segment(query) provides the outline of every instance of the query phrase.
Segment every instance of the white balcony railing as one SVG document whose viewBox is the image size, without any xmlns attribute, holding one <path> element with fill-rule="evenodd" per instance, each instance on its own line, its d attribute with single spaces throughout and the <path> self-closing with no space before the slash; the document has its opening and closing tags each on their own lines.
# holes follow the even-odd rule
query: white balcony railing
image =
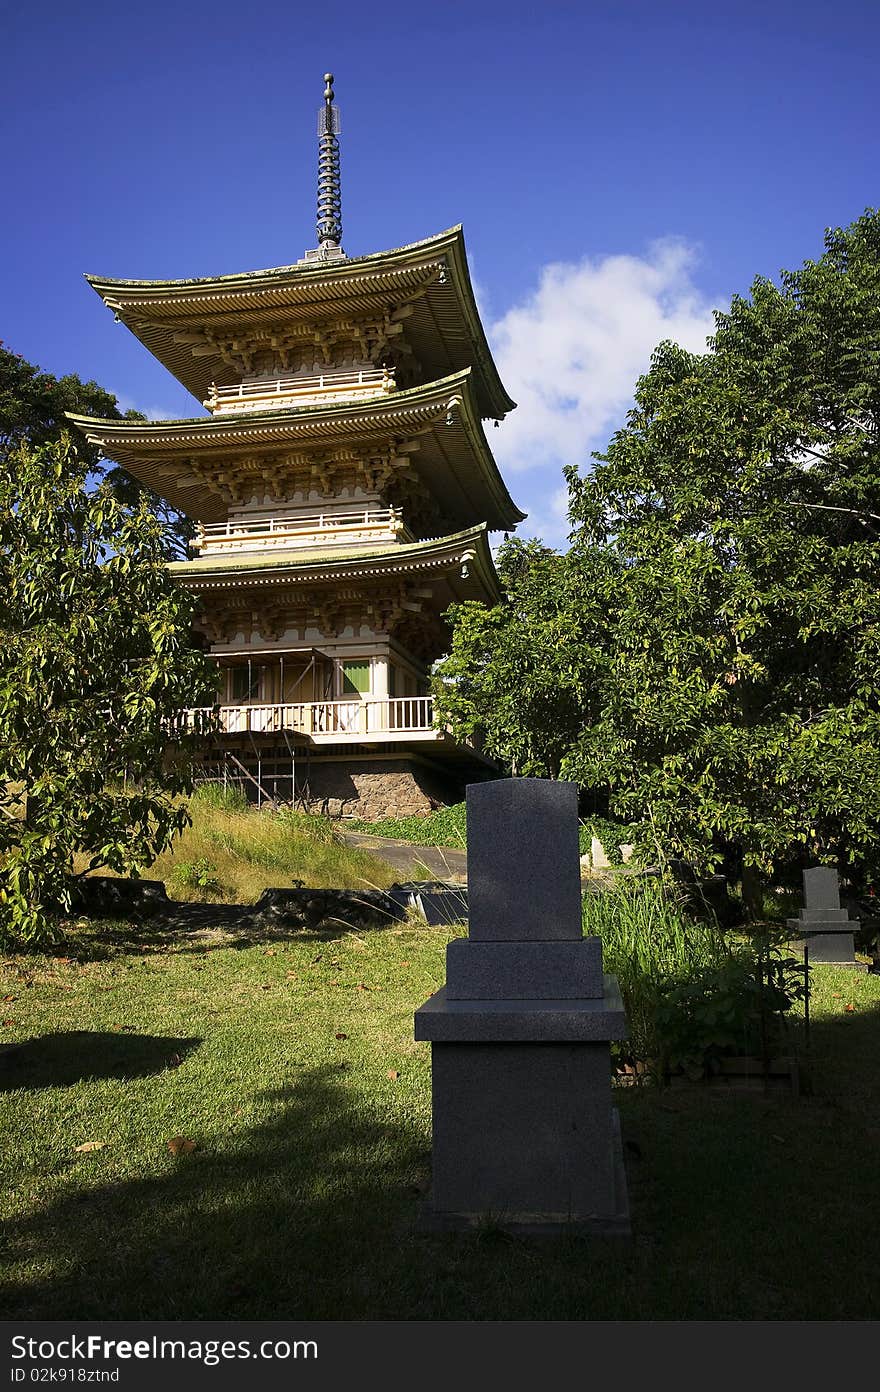
<svg viewBox="0 0 880 1392">
<path fill-rule="evenodd" d="M 368 508 L 287 517 L 263 516 L 200 526 L 194 545 L 202 554 L 313 546 L 324 548 L 361 545 L 372 542 L 412 540 L 411 534 L 404 524 L 400 510 L 393 508 Z"/>
<path fill-rule="evenodd" d="M 373 698 L 302 703 L 223 705 L 214 710 L 221 733 L 280 733 L 286 731 L 317 737 L 338 737 L 340 741 L 364 735 L 379 736 L 383 734 L 432 731 L 433 725 L 433 698 L 428 696 L 389 699 Z M 203 730 L 213 716 L 210 708 L 187 710 L 181 713 L 180 729 Z"/>
<path fill-rule="evenodd" d="M 331 404 L 336 401 L 368 399 L 393 392 L 396 388 L 393 369 L 366 369 L 346 372 L 339 371 L 307 376 L 284 377 L 242 382 L 228 386 L 213 387 L 203 405 L 215 415 L 252 410 L 271 410 L 290 405 Z"/>
</svg>

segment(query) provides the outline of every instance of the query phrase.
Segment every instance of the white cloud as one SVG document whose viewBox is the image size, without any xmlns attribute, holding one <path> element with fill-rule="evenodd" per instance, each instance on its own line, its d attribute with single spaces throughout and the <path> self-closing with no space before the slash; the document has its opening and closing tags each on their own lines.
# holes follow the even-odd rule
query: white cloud
<svg viewBox="0 0 880 1392">
<path fill-rule="evenodd" d="M 489 441 L 515 500 L 530 516 L 518 529 L 519 535 L 541 535 L 552 544 L 564 543 L 568 528 L 566 518 L 567 493 L 559 474 L 564 463 L 589 464 L 590 451 L 603 448 L 624 419 L 638 376 L 648 368 L 652 350 L 662 339 L 672 339 L 693 351 L 705 351 L 707 335 L 713 331 L 712 306 L 693 281 L 697 252 L 681 240 L 668 239 L 651 244 L 645 257 L 618 255 L 572 263 L 551 263 L 542 268 L 537 289 L 488 327 L 488 334 L 503 383 L 519 405 L 497 430 L 490 428 Z"/>
<path fill-rule="evenodd" d="M 123 393 L 116 396 L 119 409 L 123 413 L 132 409 L 137 410 L 151 421 L 179 419 L 184 415 L 188 417 L 193 417 L 197 415 L 205 415 L 206 411 L 192 409 L 182 412 L 163 405 L 146 406 L 127 395 Z"/>
</svg>

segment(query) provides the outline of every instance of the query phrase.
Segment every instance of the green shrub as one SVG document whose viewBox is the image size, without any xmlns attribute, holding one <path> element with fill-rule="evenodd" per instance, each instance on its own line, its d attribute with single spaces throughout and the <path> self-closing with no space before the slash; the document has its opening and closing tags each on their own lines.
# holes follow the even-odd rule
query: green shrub
<svg viewBox="0 0 880 1392">
<path fill-rule="evenodd" d="M 743 947 L 719 967 L 699 969 L 693 979 L 670 986 L 656 1005 L 657 1032 L 662 1044 L 663 1071 L 681 1070 L 695 1078 L 717 1070 L 718 1060 L 726 1055 L 769 1057 L 780 1047 L 785 1015 L 805 994 L 803 967 L 796 959 L 777 956 L 760 958 Z"/>
<path fill-rule="evenodd" d="M 357 820 L 347 821 L 346 826 L 379 836 L 405 840 L 416 844 L 457 848 L 462 849 L 466 848 L 466 803 L 462 802 L 432 812 L 426 815 L 384 819 L 374 822 L 368 822 Z"/>
<path fill-rule="evenodd" d="M 222 887 L 217 875 L 217 868 L 211 860 L 203 857 L 193 861 L 175 861 L 171 877 L 174 883 L 186 889 L 197 889 L 210 894 L 222 894 Z"/>
</svg>

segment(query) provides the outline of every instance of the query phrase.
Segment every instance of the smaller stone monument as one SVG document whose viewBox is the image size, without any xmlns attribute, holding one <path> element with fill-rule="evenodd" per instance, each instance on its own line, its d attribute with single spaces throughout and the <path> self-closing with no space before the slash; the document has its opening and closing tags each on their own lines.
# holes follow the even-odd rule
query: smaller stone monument
<svg viewBox="0 0 880 1392">
<path fill-rule="evenodd" d="M 854 931 L 859 927 L 858 920 L 850 920 L 846 909 L 841 907 L 837 871 L 829 867 L 817 867 L 803 870 L 804 905 L 798 918 L 789 918 L 786 923 L 798 939 L 802 939 L 808 944 L 810 962 L 846 967 L 858 970 L 867 970 L 867 965 L 854 960 Z"/>
<path fill-rule="evenodd" d="M 591 869 L 604 869 L 611 868 L 611 863 L 600 840 L 595 835 L 591 838 L 590 861 Z"/>
<path fill-rule="evenodd" d="M 626 1037 L 626 1021 L 616 981 L 602 972 L 601 940 L 582 935 L 576 785 L 536 779 L 504 779 L 467 788 L 469 937 L 448 943 L 447 983 L 415 1013 L 415 1038 L 432 1043 L 433 1187 L 420 1224 L 426 1230 L 456 1230 L 489 1221 L 515 1232 L 540 1234 L 570 1231 L 628 1234 L 628 1203 L 617 1114 L 611 1106 L 610 1040 Z"/>
</svg>

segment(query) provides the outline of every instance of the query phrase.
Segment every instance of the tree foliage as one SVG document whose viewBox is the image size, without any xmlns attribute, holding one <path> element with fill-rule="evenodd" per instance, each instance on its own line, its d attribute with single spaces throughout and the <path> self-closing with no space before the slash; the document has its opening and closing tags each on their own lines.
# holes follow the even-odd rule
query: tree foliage
<svg viewBox="0 0 880 1392">
<path fill-rule="evenodd" d="M 500 548 L 497 563 L 505 599 L 492 609 L 472 600 L 452 607 L 447 613 L 453 632 L 450 654 L 435 666 L 433 685 L 437 720 L 461 739 L 482 738 L 485 752 L 522 776 L 559 777 L 561 763 L 590 714 L 589 703 L 597 684 L 595 668 L 605 659 L 597 636 L 600 619 L 593 590 L 583 584 L 584 576 L 562 556 L 537 542 L 512 539 Z"/>
<path fill-rule="evenodd" d="M 186 558 L 188 544 L 195 535 L 194 523 L 119 466 L 108 466 L 98 451 L 66 418 L 66 412 L 84 414 L 98 418 L 144 420 L 145 416 L 134 410 L 120 411 L 116 398 L 93 381 L 84 382 L 74 373 L 58 378 L 40 369 L 0 343 L 0 455 L 8 455 L 18 445 L 26 442 L 37 446 L 59 440 L 63 432 L 71 433 L 76 439 L 78 457 L 87 464 L 89 472 L 106 482 L 117 499 L 127 507 L 136 508 L 144 501 L 163 526 L 163 547 L 170 558 Z"/>
<path fill-rule="evenodd" d="M 565 718 L 560 724 L 559 771 L 586 786 L 609 789 L 612 815 L 642 824 L 642 843 L 709 869 L 722 860 L 743 878 L 755 909 L 762 878 L 799 863 L 835 862 L 850 870 L 878 867 L 880 839 L 880 214 L 869 211 L 849 228 L 828 232 L 823 256 L 774 282 L 761 278 L 723 314 L 703 356 L 661 343 L 640 383 L 626 423 L 587 474 L 568 468 L 573 545 L 566 557 L 531 565 L 531 578 L 517 590 L 531 596 L 506 626 L 498 609 L 481 621 L 487 640 L 504 633 L 472 677 L 466 667 L 473 616 L 454 612 L 453 668 L 471 725 L 494 722 L 493 700 L 505 701 L 521 746 L 536 736 L 545 745 L 551 708 L 533 704 L 544 662 L 550 692 L 564 673 Z M 523 682 L 510 652 L 521 654 Z"/>
<path fill-rule="evenodd" d="M 148 863 L 189 820 L 176 796 L 190 787 L 184 748 L 169 749 L 169 723 L 181 708 L 213 703 L 216 679 L 214 665 L 190 643 L 193 599 L 172 582 L 167 569 L 162 528 L 144 500 L 134 509 L 122 504 L 107 485 L 86 492 L 87 461 L 78 457 L 67 437 L 37 448 L 22 443 L 0 455 L 0 933 L 14 941 L 35 941 L 47 932 L 46 908 L 65 905 L 76 855 L 81 873 L 103 866 L 124 874 Z"/>
</svg>

